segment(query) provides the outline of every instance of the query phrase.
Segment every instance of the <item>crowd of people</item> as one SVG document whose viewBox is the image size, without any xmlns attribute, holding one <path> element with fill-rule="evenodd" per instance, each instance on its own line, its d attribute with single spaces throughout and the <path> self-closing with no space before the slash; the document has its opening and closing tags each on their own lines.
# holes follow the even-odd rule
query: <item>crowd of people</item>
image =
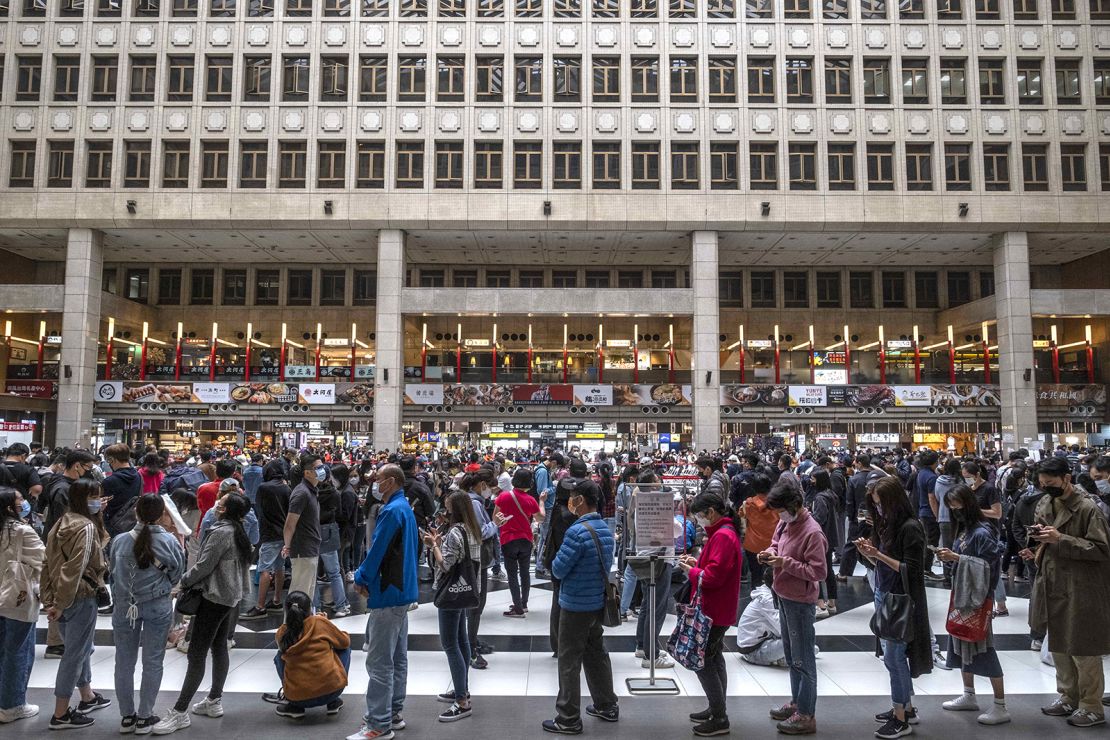
<svg viewBox="0 0 1110 740">
<path fill-rule="evenodd" d="M 645 596 L 636 615 L 636 655 L 645 667 L 672 668 L 675 655 L 656 634 L 677 603 L 703 619 L 695 671 L 709 706 L 689 716 L 696 737 L 729 734 L 725 632 L 736 625 L 736 650 L 745 662 L 785 667 L 790 677 L 790 701 L 768 711 L 780 734 L 815 734 L 818 689 L 816 621 L 838 613 L 838 591 L 862 569 L 876 605 L 871 627 L 890 680 L 890 708 L 877 714 L 877 738 L 905 737 L 922 718 L 913 702 L 913 679 L 939 668 L 962 673 L 962 692 L 943 709 L 974 712 L 983 726 L 1011 722 L 992 622 L 1007 616 L 1006 584 L 1030 582 L 1029 644 L 1055 666 L 1059 695 L 1041 711 L 1081 728 L 1105 723 L 1103 656 L 1110 653 L 1110 458 L 1066 448 L 1040 460 L 1021 449 L 1002 457 L 901 450 L 803 451 L 763 444 L 695 455 L 586 455 L 574 450 L 482 451 L 439 457 L 333 448 L 265 453 L 201 448 L 182 455 L 115 444 L 95 453 L 81 449 L 46 451 L 14 443 L 0 465 L 0 724 L 36 716 L 40 708 L 25 701 L 40 610 L 49 621 L 45 658 L 59 659 L 49 729 L 86 728 L 113 700 L 92 689 L 91 658 L 98 615 L 111 615 L 115 651 L 114 697 L 122 733 L 165 735 L 188 728 L 195 717 L 220 717 L 236 623 L 281 614 L 274 664 L 280 691 L 265 695 L 280 716 L 296 719 L 315 706 L 339 714 L 352 658 L 352 638 L 331 620 L 352 615 L 349 587 L 365 605 L 366 702 L 360 728 L 347 740 L 389 740 L 405 726 L 409 613 L 430 590 L 451 680 L 438 721 L 455 723 L 478 712 L 469 690 L 469 672 L 489 666 L 479 632 L 491 580 L 507 581 L 512 603 L 503 618 L 527 619 L 532 575 L 552 581 L 549 639 L 560 682 L 554 715 L 541 728 L 555 734 L 582 734 L 583 714 L 606 723 L 621 718 L 603 631 L 629 618 L 650 577 L 634 567 L 637 498 L 647 491 L 672 493 L 676 536 L 655 582 L 655 614 Z M 187 671 L 173 706 L 157 710 L 165 651 L 173 647 L 187 654 Z M 949 606 L 941 642 L 929 617 L 927 585 L 948 590 Z M 990 678 L 994 701 L 984 711 L 976 694 L 975 676 Z M 695 472 L 694 491 L 662 473 Z M 580 678 L 584 671 L 591 703 L 582 708 Z M 209 690 L 196 701 L 209 666 Z M 134 696 L 141 647 L 141 681 Z"/>
</svg>

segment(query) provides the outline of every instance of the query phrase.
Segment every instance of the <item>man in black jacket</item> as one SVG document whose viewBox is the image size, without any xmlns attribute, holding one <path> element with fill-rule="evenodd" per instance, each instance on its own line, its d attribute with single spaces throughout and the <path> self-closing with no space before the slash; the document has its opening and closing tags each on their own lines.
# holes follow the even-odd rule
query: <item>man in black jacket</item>
<svg viewBox="0 0 1110 740">
<path fill-rule="evenodd" d="M 404 456 L 399 460 L 399 465 L 405 476 L 405 494 L 412 509 L 419 529 L 427 532 L 435 512 L 435 500 L 430 489 L 421 477 L 417 477 L 417 462 L 414 456 Z M 429 583 L 433 581 L 433 569 L 429 558 L 429 571 L 427 575 L 421 575 L 418 580 L 422 583 Z M 424 546 L 419 544 L 420 551 L 424 551 Z M 419 557 L 418 562 L 425 558 Z"/>
<path fill-rule="evenodd" d="M 564 478 L 555 486 L 555 502 L 548 518 L 550 525 L 549 532 L 544 542 L 543 563 L 546 572 L 550 571 L 556 555 L 561 547 L 567 530 L 576 522 L 578 517 L 569 510 L 568 503 L 576 485 L 580 479 L 573 477 L 575 466 L 571 464 L 572 476 Z M 560 612 L 559 601 L 560 582 L 552 577 L 552 599 L 549 620 L 549 636 L 553 657 L 558 657 L 558 636 Z"/>
<path fill-rule="evenodd" d="M 847 533 L 841 555 L 840 569 L 837 577 L 839 581 L 845 581 L 853 574 L 858 558 L 858 553 L 853 543 L 858 537 L 859 526 L 858 517 L 859 510 L 865 506 L 866 485 L 871 469 L 871 463 L 870 456 L 865 453 L 861 453 L 856 456 L 854 464 L 855 472 L 847 482 L 845 500 L 844 514 L 847 518 Z"/>
<path fill-rule="evenodd" d="M 133 504 L 142 493 L 142 480 L 138 472 L 131 464 L 131 451 L 127 444 L 120 443 L 109 446 L 105 451 L 105 457 L 112 471 L 103 481 L 103 495 L 110 498 L 105 510 L 103 519 L 110 535 L 114 536 L 132 529 L 135 523 Z"/>
</svg>

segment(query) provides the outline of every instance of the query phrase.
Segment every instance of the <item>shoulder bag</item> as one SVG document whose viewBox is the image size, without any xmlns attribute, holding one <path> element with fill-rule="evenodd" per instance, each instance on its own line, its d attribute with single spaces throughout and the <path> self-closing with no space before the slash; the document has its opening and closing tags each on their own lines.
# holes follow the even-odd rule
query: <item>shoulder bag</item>
<svg viewBox="0 0 1110 740">
<path fill-rule="evenodd" d="M 598 556 L 599 572 L 603 582 L 603 592 L 604 598 L 602 612 L 602 626 L 607 627 L 616 627 L 622 624 L 620 613 L 620 599 L 616 586 L 605 572 L 603 564 L 603 553 L 598 536 L 592 527 L 583 521 L 583 526 L 588 530 L 594 542 Z"/>
<path fill-rule="evenodd" d="M 478 587 L 477 570 L 470 555 L 469 540 L 465 527 L 460 527 L 463 541 L 463 554 L 436 586 L 433 603 L 438 609 L 466 609 L 477 608 L 481 602 Z"/>
<path fill-rule="evenodd" d="M 23 534 L 17 526 L 8 526 L 7 536 L 15 545 L 13 557 L 0 572 L 0 606 L 19 614 L 19 621 L 32 623 L 36 622 L 39 610 L 38 585 L 29 566 L 21 562 L 23 551 Z"/>
<path fill-rule="evenodd" d="M 881 639 L 908 643 L 912 641 L 914 634 L 913 618 L 914 604 L 910 591 L 907 566 L 902 562 L 900 569 L 900 573 L 904 594 L 886 593 L 882 602 L 876 610 L 870 621 L 871 632 Z"/>
</svg>

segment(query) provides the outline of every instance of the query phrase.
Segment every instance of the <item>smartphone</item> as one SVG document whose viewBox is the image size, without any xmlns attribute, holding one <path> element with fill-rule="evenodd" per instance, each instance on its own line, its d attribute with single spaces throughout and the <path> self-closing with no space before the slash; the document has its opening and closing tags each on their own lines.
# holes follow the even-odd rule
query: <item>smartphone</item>
<svg viewBox="0 0 1110 740">
<path fill-rule="evenodd" d="M 1026 525 L 1025 528 L 1026 532 L 1031 535 L 1040 533 L 1044 525 L 1036 524 L 1033 525 Z"/>
<path fill-rule="evenodd" d="M 927 544 L 927 549 L 932 552 L 936 553 L 940 548 L 938 546 L 928 545 Z"/>
</svg>

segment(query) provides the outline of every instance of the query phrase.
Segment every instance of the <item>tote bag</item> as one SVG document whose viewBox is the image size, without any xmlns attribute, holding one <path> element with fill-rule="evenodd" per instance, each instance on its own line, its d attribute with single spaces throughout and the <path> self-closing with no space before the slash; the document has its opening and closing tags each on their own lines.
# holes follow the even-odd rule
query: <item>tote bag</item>
<svg viewBox="0 0 1110 740">
<path fill-rule="evenodd" d="M 469 540 L 465 527 L 460 527 L 463 539 L 463 550 L 464 556 L 457 561 L 435 589 L 434 604 L 438 609 L 469 609 L 479 607 L 480 597 L 478 587 L 477 570 L 470 556 Z"/>
<path fill-rule="evenodd" d="M 23 534 L 13 525 L 4 535 L 16 544 L 13 559 L 7 563 L 0 574 L 0 605 L 15 614 L 18 621 L 32 623 L 36 622 L 39 608 L 38 585 L 34 578 L 30 567 L 21 562 L 23 551 Z"/>
<path fill-rule="evenodd" d="M 994 603 L 993 597 L 988 597 L 979 608 L 969 611 L 962 611 L 954 607 L 954 591 L 950 596 L 950 601 L 946 624 L 946 630 L 951 636 L 963 641 L 971 643 L 981 642 L 987 639 Z"/>
<path fill-rule="evenodd" d="M 909 592 L 908 571 L 904 562 L 900 568 L 900 572 L 904 593 L 900 594 L 889 593 L 885 594 L 882 602 L 876 610 L 870 621 L 871 632 L 881 639 L 908 643 L 912 640 L 914 632 L 913 622 L 914 604 L 913 599 Z"/>
<path fill-rule="evenodd" d="M 678 664 L 691 671 L 700 671 L 705 665 L 705 651 L 712 625 L 712 619 L 703 612 L 702 606 L 701 580 L 699 576 L 697 593 L 691 604 L 680 606 L 677 611 L 677 623 L 667 643 L 667 652 L 672 655 Z"/>
</svg>

